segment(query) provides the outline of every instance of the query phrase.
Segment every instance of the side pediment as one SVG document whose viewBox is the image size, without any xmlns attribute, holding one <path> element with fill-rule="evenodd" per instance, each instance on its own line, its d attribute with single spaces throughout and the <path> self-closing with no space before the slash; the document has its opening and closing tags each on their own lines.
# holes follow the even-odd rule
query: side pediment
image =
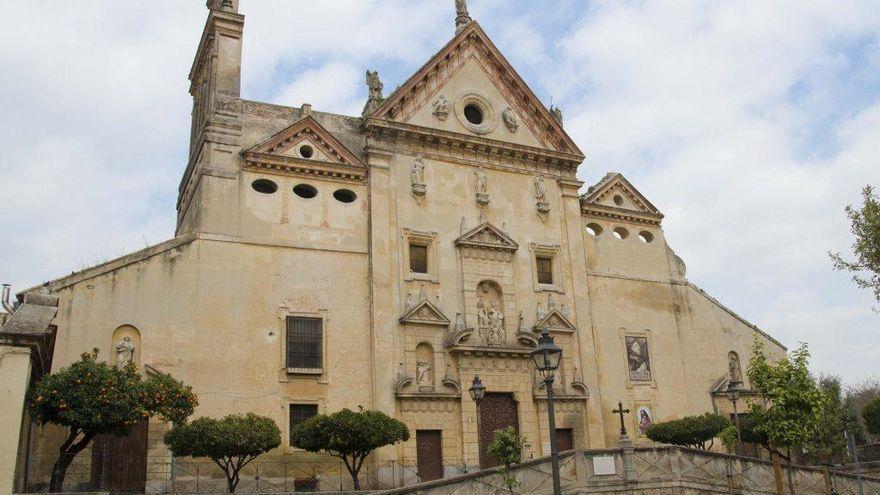
<svg viewBox="0 0 880 495">
<path fill-rule="evenodd" d="M 416 304 L 402 315 L 399 320 L 402 324 L 410 324 L 433 325 L 448 327 L 452 322 L 443 314 L 441 310 L 428 300 L 426 299 Z"/>
<path fill-rule="evenodd" d="M 517 250 L 519 246 L 515 241 L 502 231 L 487 221 L 480 225 L 460 236 L 455 242 L 456 246 L 492 250 L 508 251 L 512 252 Z"/>
<path fill-rule="evenodd" d="M 364 164 L 316 120 L 311 116 L 305 116 L 294 124 L 276 134 L 267 140 L 245 151 L 244 156 L 247 165 L 256 167 L 290 171 L 312 175 L 321 175 L 346 179 L 363 180 L 367 170 Z"/>
<path fill-rule="evenodd" d="M 601 216 L 620 218 L 643 223 L 659 224 L 664 215 L 620 173 L 609 173 L 597 184 L 589 188 L 586 194 L 581 197 L 582 209 L 585 213 Z"/>
<path fill-rule="evenodd" d="M 540 331 L 546 328 L 551 331 L 573 332 L 577 330 L 572 322 L 557 309 L 553 309 L 537 321 L 533 327 L 535 331 Z"/>
<path fill-rule="evenodd" d="M 561 124 L 537 97 L 495 46 L 477 22 L 471 22 L 443 48 L 367 117 L 480 135 L 556 151 L 582 155 L 581 151 L 563 129 Z M 491 108 L 484 108 L 485 124 L 469 125 L 462 111 L 469 101 L 479 102 L 481 100 L 491 102 Z"/>
</svg>

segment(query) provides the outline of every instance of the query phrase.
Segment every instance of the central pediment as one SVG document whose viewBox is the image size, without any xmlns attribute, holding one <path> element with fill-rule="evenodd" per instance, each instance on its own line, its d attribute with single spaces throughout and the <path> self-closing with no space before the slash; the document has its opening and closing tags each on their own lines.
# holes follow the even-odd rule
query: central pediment
<svg viewBox="0 0 880 495">
<path fill-rule="evenodd" d="M 488 222 L 487 221 L 462 235 L 455 241 L 455 245 L 459 247 L 466 247 L 489 250 L 496 250 L 513 252 L 517 250 L 519 246 L 516 242 L 500 229 Z"/>
</svg>

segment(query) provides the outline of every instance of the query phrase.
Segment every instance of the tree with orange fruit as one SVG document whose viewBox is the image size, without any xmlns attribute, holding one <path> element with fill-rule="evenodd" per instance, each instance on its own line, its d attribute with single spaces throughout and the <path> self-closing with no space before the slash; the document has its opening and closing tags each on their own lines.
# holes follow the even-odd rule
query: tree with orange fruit
<svg viewBox="0 0 880 495">
<path fill-rule="evenodd" d="M 82 355 L 80 360 L 56 372 L 42 377 L 28 393 L 27 403 L 32 418 L 39 424 L 53 424 L 68 428 L 68 435 L 59 450 L 59 457 L 53 467 L 49 490 L 56 493 L 62 491 L 66 471 L 78 453 L 85 449 L 94 437 L 101 434 L 125 435 L 142 420 L 156 415 L 176 423 L 183 422 L 193 413 L 198 401 L 190 387 L 166 374 L 156 375 L 143 379 L 133 363 L 119 368 L 98 360 L 98 349 Z"/>
</svg>

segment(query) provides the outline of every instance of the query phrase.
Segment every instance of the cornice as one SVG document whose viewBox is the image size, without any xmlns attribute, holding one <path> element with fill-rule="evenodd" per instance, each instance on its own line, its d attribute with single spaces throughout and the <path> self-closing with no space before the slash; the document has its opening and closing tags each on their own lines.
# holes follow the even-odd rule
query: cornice
<svg viewBox="0 0 880 495">
<path fill-rule="evenodd" d="M 629 222 L 660 227 L 663 218 L 662 214 L 656 214 L 643 213 L 625 209 L 603 205 L 582 203 L 581 207 L 581 211 L 583 215 L 607 219 L 624 221 Z"/>
<path fill-rule="evenodd" d="M 267 171 L 309 177 L 322 177 L 362 183 L 366 176 L 366 170 L 361 167 L 354 167 L 347 165 L 330 162 L 262 153 L 247 152 L 243 153 L 245 161 L 245 169 Z"/>
<path fill-rule="evenodd" d="M 532 174 L 538 172 L 551 174 L 561 178 L 577 181 L 576 173 L 577 167 L 585 160 L 583 155 L 544 149 L 458 133 L 380 119 L 368 118 L 365 122 L 367 145 L 373 149 L 385 149 L 390 152 L 398 151 L 402 147 L 408 147 L 414 152 L 433 159 L 451 159 L 458 162 L 469 161 L 475 165 L 483 165 L 489 168 Z"/>
</svg>

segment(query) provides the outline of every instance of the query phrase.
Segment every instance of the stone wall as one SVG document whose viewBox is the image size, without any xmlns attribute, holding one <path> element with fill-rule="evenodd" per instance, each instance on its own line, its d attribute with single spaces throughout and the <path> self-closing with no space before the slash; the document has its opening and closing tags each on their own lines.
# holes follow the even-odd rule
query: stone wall
<svg viewBox="0 0 880 495">
<path fill-rule="evenodd" d="M 560 477 L 564 494 L 610 493 L 617 492 L 653 494 L 667 493 L 692 494 L 726 493 L 731 494 L 775 494 L 775 480 L 771 463 L 761 460 L 669 446 L 653 448 L 590 450 L 566 452 L 560 455 Z M 423 484 L 379 492 L 386 495 L 399 495 L 415 493 L 422 495 L 465 493 L 476 495 L 507 491 L 499 468 Z M 859 495 L 858 484 L 854 476 L 815 468 L 795 467 L 792 476 L 794 492 L 800 495 Z M 509 493 L 537 495 L 551 494 L 553 490 L 549 458 L 542 458 L 521 464 L 514 472 L 515 478 L 520 484 Z M 880 495 L 880 478 L 864 477 L 864 495 Z M 783 467 L 785 493 L 789 493 L 787 475 Z"/>
</svg>

